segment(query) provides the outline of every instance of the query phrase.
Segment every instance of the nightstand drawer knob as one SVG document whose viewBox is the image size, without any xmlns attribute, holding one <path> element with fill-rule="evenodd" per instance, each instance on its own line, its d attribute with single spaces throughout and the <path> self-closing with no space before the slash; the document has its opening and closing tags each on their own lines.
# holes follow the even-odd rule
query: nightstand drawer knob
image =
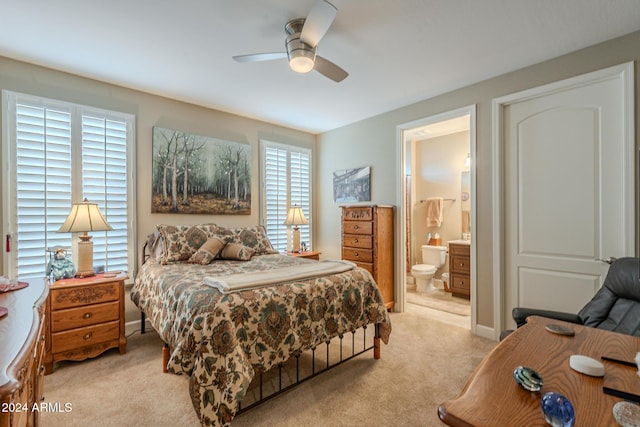
<svg viewBox="0 0 640 427">
<path fill-rule="evenodd" d="M 85 334 L 83 337 L 84 340 L 87 341 L 91 339 L 93 334 L 92 332 Z"/>
<path fill-rule="evenodd" d="M 358 244 L 356 243 L 359 243 L 359 241 L 360 240 L 356 239 L 355 238 L 354 243 Z"/>
<path fill-rule="evenodd" d="M 83 317 L 85 319 L 90 319 L 92 317 L 92 313 L 88 312 L 84 314 Z"/>
</svg>

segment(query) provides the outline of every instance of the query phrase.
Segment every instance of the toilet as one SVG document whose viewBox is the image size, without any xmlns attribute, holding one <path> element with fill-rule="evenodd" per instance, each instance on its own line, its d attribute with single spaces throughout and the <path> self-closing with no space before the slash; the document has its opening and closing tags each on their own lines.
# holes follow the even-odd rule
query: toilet
<svg viewBox="0 0 640 427">
<path fill-rule="evenodd" d="M 416 290 L 419 292 L 431 292 L 435 290 L 435 287 L 433 283 L 433 278 L 438 268 L 444 265 L 446 261 L 447 246 L 443 246 L 421 245 L 422 260 L 423 264 L 416 264 L 411 269 L 411 273 L 416 281 Z"/>
</svg>

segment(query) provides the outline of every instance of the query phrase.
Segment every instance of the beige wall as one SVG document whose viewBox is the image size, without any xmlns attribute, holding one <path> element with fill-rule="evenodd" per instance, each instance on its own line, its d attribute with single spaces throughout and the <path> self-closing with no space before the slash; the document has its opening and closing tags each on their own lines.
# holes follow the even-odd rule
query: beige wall
<svg viewBox="0 0 640 427">
<path fill-rule="evenodd" d="M 320 245 L 319 250 L 328 255 L 340 256 L 340 212 L 332 201 L 331 176 L 333 170 L 365 165 L 372 166 L 371 194 L 373 203 L 396 204 L 396 192 L 401 173 L 398 169 L 396 131 L 398 125 L 475 104 L 477 108 L 476 185 L 476 207 L 477 229 L 473 232 L 477 245 L 477 324 L 493 328 L 493 281 L 492 260 L 493 249 L 492 206 L 493 201 L 492 186 L 492 99 L 527 89 L 619 64 L 640 59 L 640 31 L 629 35 L 491 79 L 474 85 L 423 101 L 322 134 L 318 139 L 316 203 L 317 208 L 316 240 Z M 635 73 L 636 123 L 640 123 L 640 110 L 638 100 L 640 96 L 640 65 L 636 64 Z M 640 130 L 640 126 L 636 125 L 636 148 Z M 399 231 L 399 222 L 396 216 L 396 231 Z"/>
<path fill-rule="evenodd" d="M 137 247 L 141 247 L 146 236 L 153 231 L 157 223 L 187 224 L 205 222 L 214 222 L 224 226 L 246 226 L 258 224 L 260 207 L 259 196 L 259 140 L 263 138 L 271 141 L 288 143 L 313 149 L 316 139 L 315 135 L 278 126 L 145 93 L 37 66 L 0 57 L 0 89 L 13 91 L 134 114 L 136 118 L 136 200 Z M 219 216 L 151 214 L 151 203 L 152 129 L 155 125 L 252 145 L 252 200 L 251 215 L 236 216 L 232 215 Z M 135 320 L 139 315 L 127 296 L 127 321 Z M 0 180 L 5 180 L 5 174 L 1 173 Z M 4 158 L 2 163 L 4 171 L 5 165 Z"/>
</svg>

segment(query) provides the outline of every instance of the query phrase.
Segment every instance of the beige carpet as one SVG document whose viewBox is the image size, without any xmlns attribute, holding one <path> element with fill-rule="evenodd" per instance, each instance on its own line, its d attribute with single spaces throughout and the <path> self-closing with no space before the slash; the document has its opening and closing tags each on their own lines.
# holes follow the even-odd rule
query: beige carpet
<svg viewBox="0 0 640 427">
<path fill-rule="evenodd" d="M 462 316 L 470 316 L 470 301 L 466 299 L 452 296 L 452 294 L 441 289 L 436 289 L 435 291 L 428 293 L 424 293 L 408 290 L 406 293 L 406 298 L 407 302 Z"/>
<path fill-rule="evenodd" d="M 382 359 L 376 361 L 367 353 L 305 383 L 291 391 L 238 416 L 231 426 L 387 426 L 391 425 L 414 426 L 441 426 L 436 410 L 439 404 L 458 395 L 473 369 L 496 343 L 470 334 L 468 330 L 446 324 L 428 317 L 430 309 L 409 304 L 407 312 L 391 314 L 393 329 L 389 345 L 382 345 Z M 98 358 L 80 362 L 62 362 L 57 364 L 54 373 L 45 377 L 44 388 L 45 402 L 71 403 L 71 411 L 64 413 L 43 413 L 41 420 L 44 427 L 71 426 L 199 426 L 189 397 L 187 377 L 161 373 L 161 342 L 155 333 L 135 334 L 130 337 L 125 356 L 112 349 Z"/>
</svg>

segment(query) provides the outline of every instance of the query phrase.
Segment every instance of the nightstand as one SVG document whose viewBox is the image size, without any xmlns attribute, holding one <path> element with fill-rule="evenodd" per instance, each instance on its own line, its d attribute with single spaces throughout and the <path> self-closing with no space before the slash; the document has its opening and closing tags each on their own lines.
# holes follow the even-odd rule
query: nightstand
<svg viewBox="0 0 640 427">
<path fill-rule="evenodd" d="M 121 355 L 126 353 L 126 346 L 124 310 L 124 281 L 129 278 L 125 272 L 115 274 L 105 273 L 86 278 L 61 279 L 50 285 L 47 311 L 47 333 L 45 361 L 45 374 L 52 373 L 55 362 L 63 360 L 79 361 L 94 357 L 111 348 L 118 348 Z"/>
<path fill-rule="evenodd" d="M 319 260 L 319 255 L 322 253 L 318 251 L 307 251 L 303 252 L 287 252 L 287 256 L 292 256 L 306 258 L 310 259 Z"/>
</svg>

